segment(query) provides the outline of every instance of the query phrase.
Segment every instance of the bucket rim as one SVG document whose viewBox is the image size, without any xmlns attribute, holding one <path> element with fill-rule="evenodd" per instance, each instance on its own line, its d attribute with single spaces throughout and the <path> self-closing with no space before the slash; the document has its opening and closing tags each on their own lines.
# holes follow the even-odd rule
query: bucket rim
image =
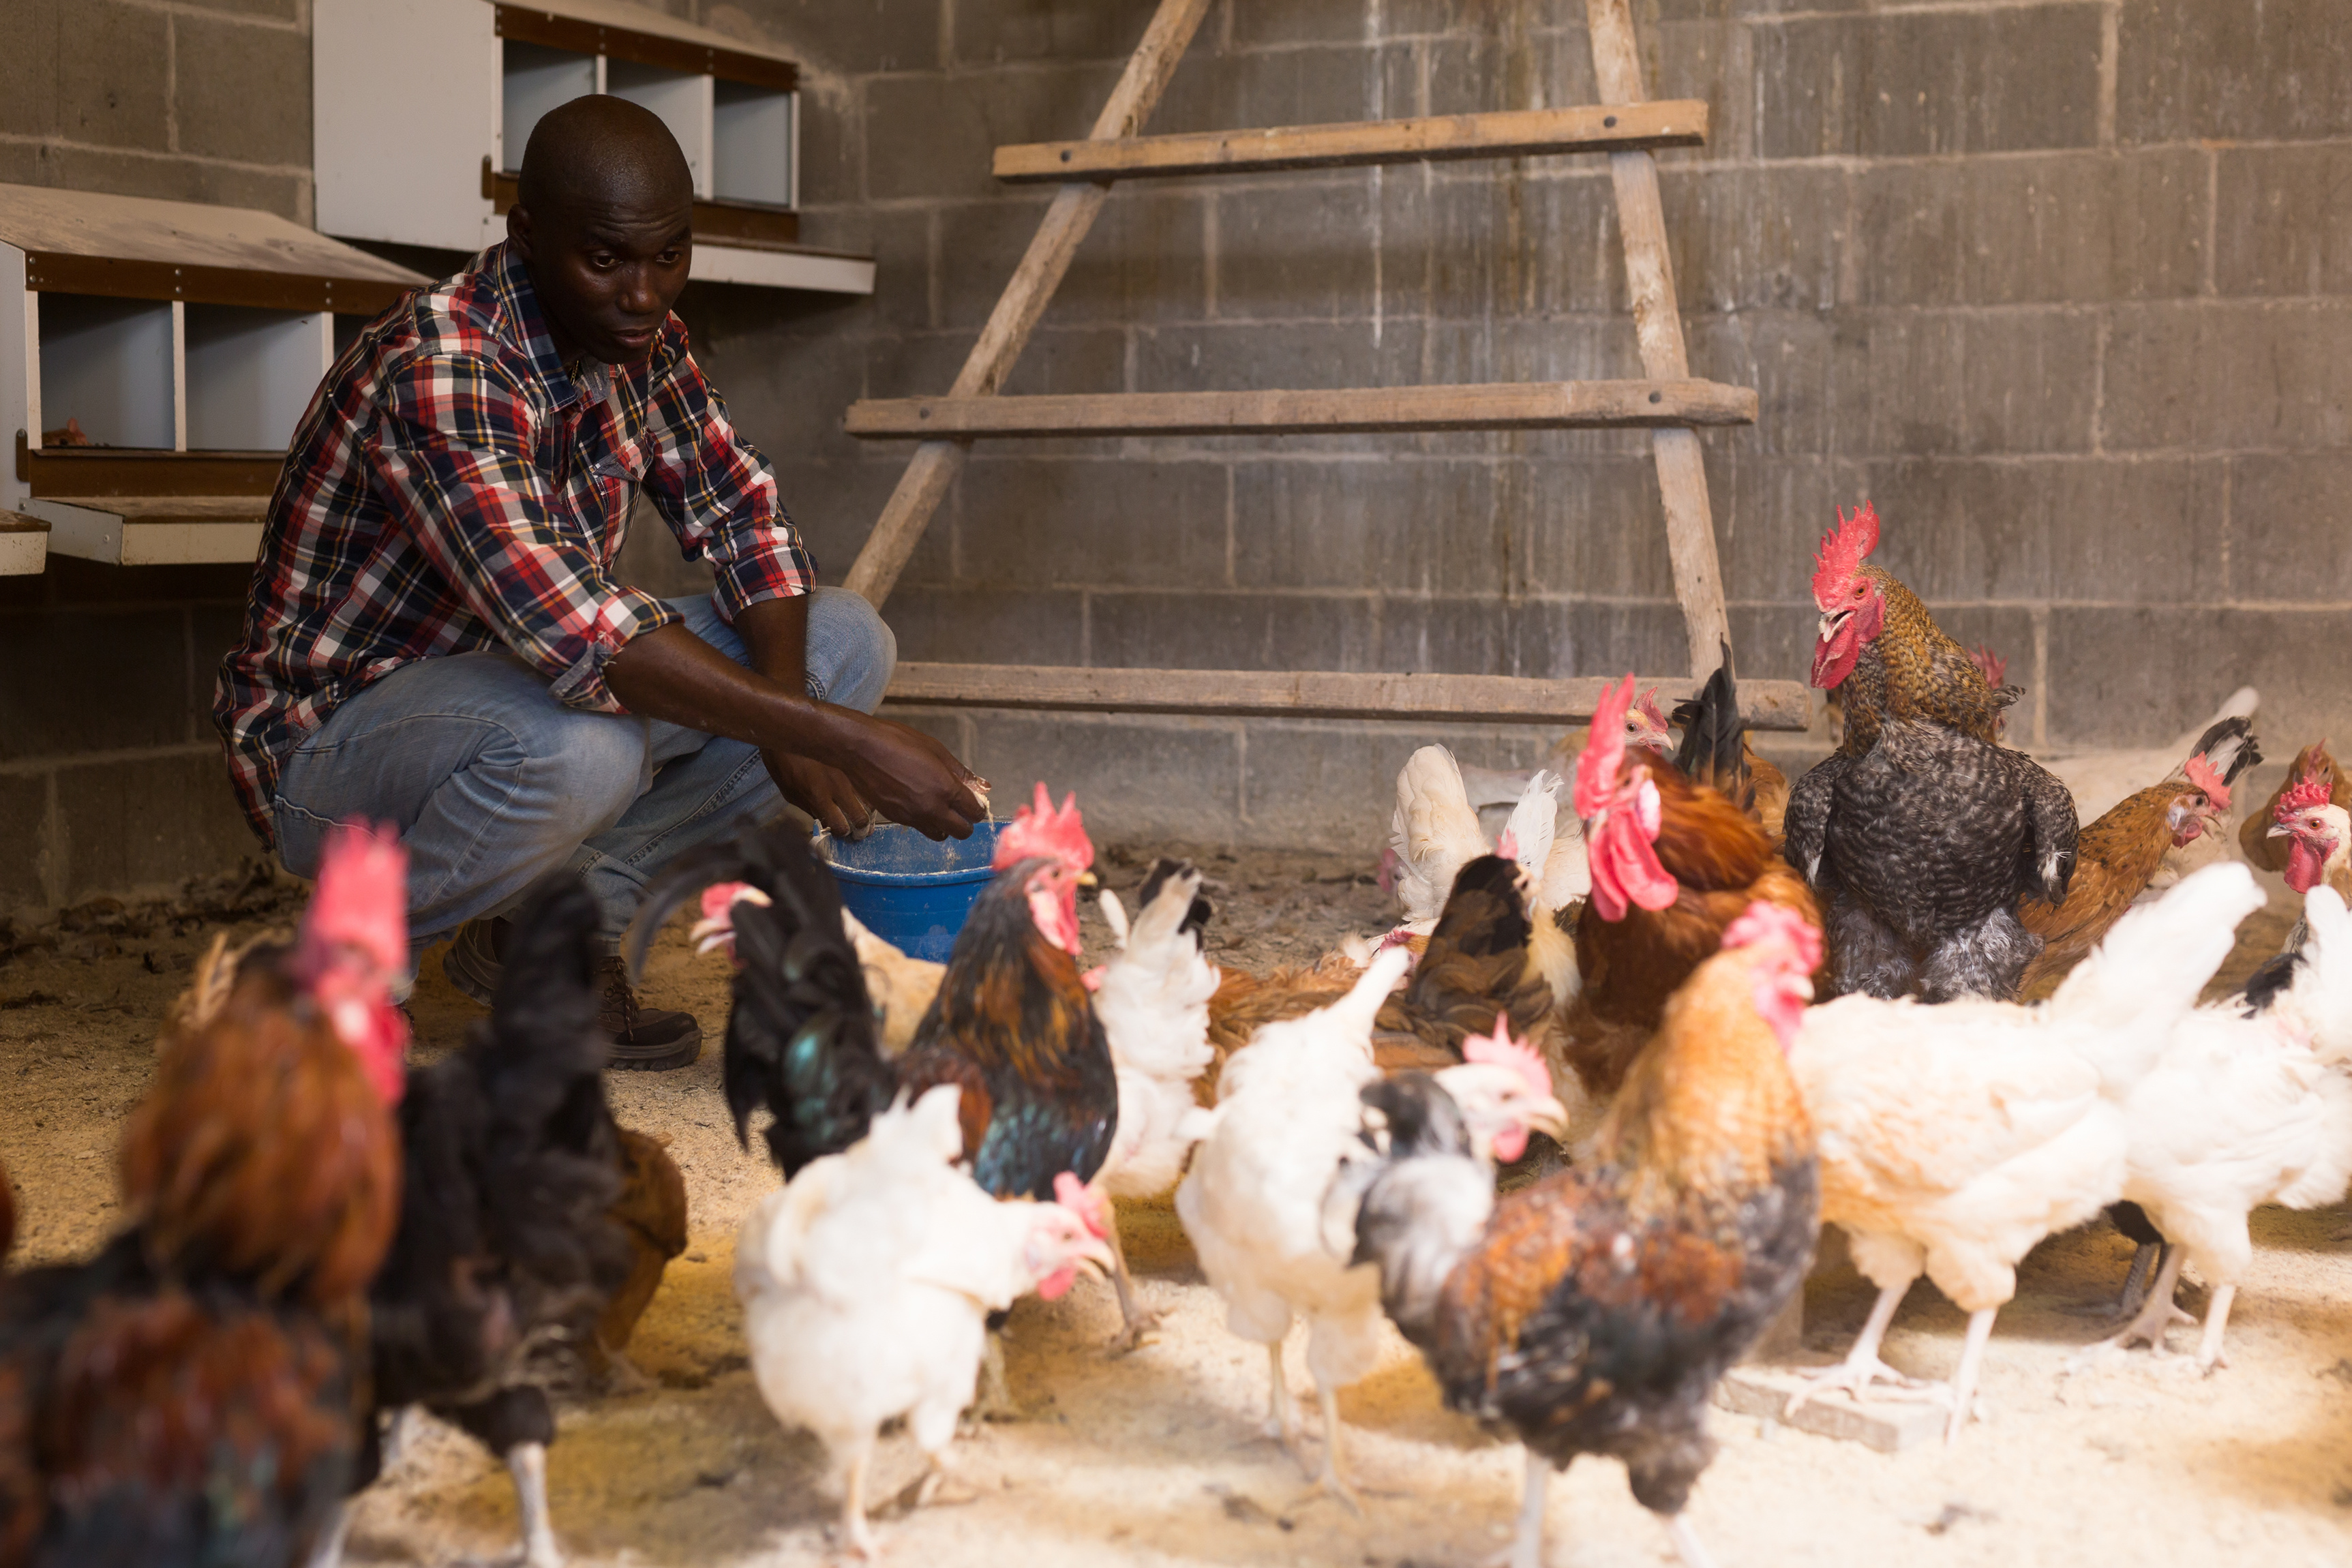
<svg viewBox="0 0 2352 1568">
<path fill-rule="evenodd" d="M 846 865 L 828 855 L 820 853 L 818 858 L 835 879 L 877 887 L 908 888 L 943 887 L 992 880 L 996 868 L 985 862 L 973 866 L 920 872 L 891 872 Z M 811 836 L 813 845 L 821 834 L 814 829 Z M 975 836 L 985 826 L 993 825 L 975 825 Z"/>
</svg>

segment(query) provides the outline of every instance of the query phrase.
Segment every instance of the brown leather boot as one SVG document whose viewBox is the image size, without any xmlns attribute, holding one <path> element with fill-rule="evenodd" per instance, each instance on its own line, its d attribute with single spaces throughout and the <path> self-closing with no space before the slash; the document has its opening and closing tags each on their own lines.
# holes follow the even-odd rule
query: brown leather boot
<svg viewBox="0 0 2352 1568">
<path fill-rule="evenodd" d="M 599 1024 L 614 1043 L 608 1065 L 614 1069 L 659 1071 L 683 1068 L 698 1059 L 703 1037 L 698 1021 L 686 1012 L 643 1008 L 629 983 L 625 961 L 617 955 L 601 960 L 598 973 L 604 987 L 599 1005 Z"/>
</svg>

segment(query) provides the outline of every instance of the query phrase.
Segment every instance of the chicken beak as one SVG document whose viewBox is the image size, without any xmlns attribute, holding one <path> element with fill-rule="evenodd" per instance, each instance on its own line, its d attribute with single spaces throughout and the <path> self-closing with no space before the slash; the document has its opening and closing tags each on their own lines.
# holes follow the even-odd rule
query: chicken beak
<svg viewBox="0 0 2352 1568">
<path fill-rule="evenodd" d="M 732 937 L 731 921 L 726 917 L 700 920 L 690 928 L 688 938 L 698 954 L 707 953 L 716 948 L 725 945 Z"/>
<path fill-rule="evenodd" d="M 2265 834 L 2266 837 L 2288 837 L 2292 835 L 2292 828 L 2286 824 L 2274 824 Z"/>
<path fill-rule="evenodd" d="M 1082 1276 L 1097 1280 L 1108 1279 L 1113 1266 L 1113 1256 L 1106 1242 L 1090 1237 L 1071 1257 Z"/>
<path fill-rule="evenodd" d="M 1079 873 L 1076 883 L 1080 889 L 1092 889 L 1099 886 L 1099 879 L 1090 869 Z"/>
<path fill-rule="evenodd" d="M 1570 1124 L 1570 1115 L 1564 1105 L 1555 1097 L 1547 1097 L 1530 1102 L 1523 1108 L 1528 1130 L 1543 1131 L 1557 1142 L 1566 1142 Z"/>
</svg>

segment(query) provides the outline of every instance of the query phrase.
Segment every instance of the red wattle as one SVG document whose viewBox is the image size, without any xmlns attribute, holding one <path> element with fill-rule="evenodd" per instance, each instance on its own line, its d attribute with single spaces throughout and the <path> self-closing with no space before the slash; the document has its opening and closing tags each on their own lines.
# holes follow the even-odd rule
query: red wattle
<svg viewBox="0 0 2352 1568">
<path fill-rule="evenodd" d="M 1653 845 L 1629 813 L 1619 809 L 1605 816 L 1591 845 L 1590 863 L 1594 903 L 1604 921 L 1623 919 L 1629 904 L 1657 911 L 1672 905 L 1679 895 L 1678 884 L 1661 866 Z"/>
<path fill-rule="evenodd" d="M 1525 1152 L 1528 1138 L 1528 1130 L 1512 1125 L 1498 1132 L 1494 1141 L 1493 1151 L 1496 1161 L 1503 1164 L 1513 1163 L 1521 1158 Z"/>
<path fill-rule="evenodd" d="M 2325 861 L 2317 848 L 2300 837 L 2290 838 L 2287 868 L 2284 874 L 2287 886 L 2299 894 L 2308 892 L 2323 879 Z"/>
<path fill-rule="evenodd" d="M 1073 1265 L 1065 1268 L 1039 1282 L 1036 1288 L 1036 1294 L 1045 1300 L 1051 1301 L 1058 1299 L 1073 1287 L 1077 1268 Z"/>
<path fill-rule="evenodd" d="M 1832 689 L 1851 673 L 1858 657 L 1845 633 L 1842 632 L 1830 638 L 1816 640 L 1809 683 L 1815 689 L 1825 690 Z"/>
</svg>

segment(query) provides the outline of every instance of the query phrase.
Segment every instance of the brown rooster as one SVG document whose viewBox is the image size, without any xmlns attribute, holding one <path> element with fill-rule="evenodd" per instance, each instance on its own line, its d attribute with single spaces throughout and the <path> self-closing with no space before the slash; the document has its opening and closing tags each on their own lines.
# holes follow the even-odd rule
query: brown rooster
<svg viewBox="0 0 2352 1568">
<path fill-rule="evenodd" d="M 2291 837 L 2273 832 L 2279 820 L 2280 800 L 2309 777 L 2323 775 L 2327 779 L 2327 803 L 2352 810 L 2352 779 L 2334 759 L 2324 738 L 2298 752 L 2280 785 L 2259 812 L 2249 813 L 2240 829 L 2239 841 L 2245 858 L 2257 868 L 2282 875 L 2287 870 Z"/>
<path fill-rule="evenodd" d="M 1512 1565 L 1540 1568 L 1544 1493 L 1550 1470 L 1588 1453 L 1622 1458 L 1635 1499 L 1664 1519 L 1685 1564 L 1704 1568 L 1707 1559 L 1679 1514 L 1713 1453 L 1705 1415 L 1716 1382 L 1801 1285 L 1819 1229 L 1820 1187 L 1814 1129 L 1783 1058 L 1811 992 L 1808 975 L 1820 961 L 1820 933 L 1796 911 L 1759 901 L 1724 932 L 1722 946 L 1674 997 L 1658 1035 L 1634 1065 L 1591 1148 L 1591 1159 L 1496 1200 L 1491 1176 L 1468 1153 L 1461 1115 L 1430 1079 L 1405 1079 L 1368 1089 L 1367 1139 L 1388 1153 L 1359 1207 L 1355 1261 L 1378 1264 L 1387 1313 L 1425 1355 L 1449 1405 L 1527 1445 L 1527 1490 Z"/>
<path fill-rule="evenodd" d="M 2019 991 L 2027 996 L 2060 977 L 2095 947 L 2155 878 L 2168 849 L 2184 847 L 2204 834 L 2220 834 L 2231 805 L 2231 784 L 2262 759 L 2249 721 L 2240 718 L 2218 722 L 2200 738 L 2196 752 L 2168 777 L 2132 795 L 2080 832 L 2074 872 L 2062 902 L 2055 905 L 2029 895 L 2017 910 L 2021 924 L 2045 944 L 2025 969 Z"/>
<path fill-rule="evenodd" d="M 345 829 L 330 837 L 318 889 L 295 946 L 242 970 L 201 1026 L 166 1031 L 151 1086 L 124 1130 L 121 1173 L 132 1226 L 90 1262 L 17 1274 L 0 1291 L 0 1564 L 302 1563 L 323 1533 L 360 1458 L 368 1361 L 366 1292 L 395 1229 L 403 1163 L 391 1106 L 403 1097 L 404 1023 L 388 990 L 406 963 L 402 854 L 395 845 Z"/>
<path fill-rule="evenodd" d="M 1716 788 L 1695 784 L 1671 763 L 1636 758 L 1614 741 L 1633 684 L 1631 677 L 1599 703 L 1575 784 L 1574 806 L 1584 822 L 1593 889 L 1576 926 L 1576 954 L 1582 987 L 1562 1018 L 1563 1054 L 1591 1099 L 1600 1102 L 1615 1093 L 1630 1063 L 1659 1026 L 1668 999 L 1718 947 L 1725 930 L 1759 899 L 1817 921 L 1812 897 L 1751 816 Z M 1708 683 L 1685 743 L 1737 723 L 1737 692 L 1728 678 Z M 1710 771 L 1743 791 L 1737 762 Z"/>
</svg>

